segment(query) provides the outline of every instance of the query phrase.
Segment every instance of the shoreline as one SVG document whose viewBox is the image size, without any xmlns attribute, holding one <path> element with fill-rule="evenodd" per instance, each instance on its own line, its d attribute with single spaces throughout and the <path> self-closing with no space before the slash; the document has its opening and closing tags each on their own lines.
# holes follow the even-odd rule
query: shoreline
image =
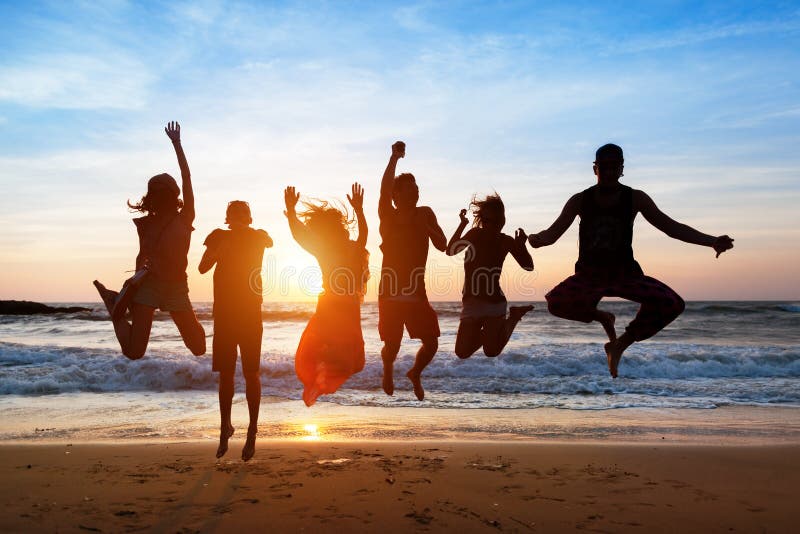
<svg viewBox="0 0 800 534">
<path fill-rule="evenodd" d="M 313 440 L 325 443 L 366 442 L 407 442 L 411 441 L 491 443 L 652 443 L 768 445 L 800 444 L 800 407 L 774 406 L 729 406 L 712 409 L 638 408 L 619 408 L 606 410 L 465 408 L 348 406 L 322 402 L 309 409 L 300 401 L 288 401 L 272 397 L 262 400 L 258 439 L 277 443 Z M 0 407 L 6 415 L 0 427 L 0 444 L 57 443 L 151 443 L 204 442 L 217 439 L 219 423 L 216 395 L 197 396 L 191 392 L 181 396 L 106 394 L 78 394 L 36 399 L 26 398 L 19 402 L 0 398 Z M 234 398 L 233 423 L 239 433 L 247 426 L 247 411 L 243 394 Z"/>
</svg>

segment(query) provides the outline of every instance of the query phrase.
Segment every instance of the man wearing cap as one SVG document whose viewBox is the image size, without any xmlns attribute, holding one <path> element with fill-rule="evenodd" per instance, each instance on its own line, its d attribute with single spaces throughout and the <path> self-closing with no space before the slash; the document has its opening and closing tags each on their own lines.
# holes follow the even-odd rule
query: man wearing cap
<svg viewBox="0 0 800 534">
<path fill-rule="evenodd" d="M 634 257 L 632 248 L 633 222 L 639 212 L 654 226 L 669 236 L 685 242 L 713 248 L 717 256 L 733 247 L 733 239 L 725 235 L 717 237 L 705 234 L 672 219 L 660 210 L 646 193 L 619 183 L 624 164 L 622 148 L 613 144 L 606 144 L 597 150 L 593 168 L 597 184 L 571 197 L 554 223 L 546 230 L 529 236 L 529 244 L 535 248 L 551 245 L 557 241 L 571 225 L 576 216 L 580 216 L 579 239 L 579 258 L 575 265 L 575 273 L 551 290 L 546 296 L 550 313 L 558 317 L 587 323 L 599 321 L 610 339 L 605 345 L 610 375 L 615 378 L 622 354 L 632 344 L 652 337 L 682 313 L 685 301 L 665 284 L 644 274 Z M 616 337 L 614 314 L 596 308 L 602 297 L 617 297 L 640 303 L 639 312 L 620 337 Z"/>
</svg>

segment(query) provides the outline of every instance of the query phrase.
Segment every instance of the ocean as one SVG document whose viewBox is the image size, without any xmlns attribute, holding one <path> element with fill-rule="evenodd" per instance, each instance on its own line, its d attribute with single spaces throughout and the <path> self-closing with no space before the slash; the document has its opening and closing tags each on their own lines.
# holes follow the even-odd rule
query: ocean
<svg viewBox="0 0 800 534">
<path fill-rule="evenodd" d="M 377 331 L 377 304 L 368 302 L 362 306 L 362 322 L 367 354 L 365 370 L 349 379 L 337 393 L 323 396 L 313 410 L 335 410 L 339 407 L 424 407 L 450 410 L 491 409 L 513 410 L 547 408 L 581 411 L 632 408 L 671 410 L 710 409 L 727 406 L 800 406 L 800 302 L 688 302 L 685 313 L 653 339 L 633 345 L 622 358 L 619 379 L 609 377 L 603 346 L 605 339 L 598 323 L 587 325 L 551 317 L 542 303 L 520 323 L 502 355 L 489 359 L 480 352 L 463 361 L 452 353 L 461 303 L 435 303 L 442 331 L 438 354 L 422 376 L 427 398 L 421 403 L 414 399 L 404 373 L 411 367 L 419 342 L 405 338 L 396 365 L 396 396 L 388 397 L 381 390 L 380 342 Z M 122 357 L 106 312 L 99 304 L 69 303 L 89 307 L 91 311 L 60 315 L 0 316 L 0 407 L 3 411 L 0 440 L 52 435 L 70 436 L 99 429 L 117 436 L 179 435 L 190 413 L 202 413 L 211 422 L 216 416 L 216 376 L 211 371 L 210 347 L 213 328 L 210 303 L 195 303 L 195 309 L 209 336 L 207 356 L 195 357 L 185 348 L 168 314 L 157 314 L 147 355 L 136 362 Z M 264 394 L 270 403 L 283 403 L 301 415 L 301 385 L 294 374 L 294 350 L 314 307 L 314 303 L 263 304 L 264 332 L 261 374 Z M 616 314 L 619 333 L 636 312 L 637 304 L 611 301 L 602 306 Z M 170 431 L 152 422 L 171 420 Z M 243 381 L 237 370 L 237 392 L 243 392 Z"/>
</svg>

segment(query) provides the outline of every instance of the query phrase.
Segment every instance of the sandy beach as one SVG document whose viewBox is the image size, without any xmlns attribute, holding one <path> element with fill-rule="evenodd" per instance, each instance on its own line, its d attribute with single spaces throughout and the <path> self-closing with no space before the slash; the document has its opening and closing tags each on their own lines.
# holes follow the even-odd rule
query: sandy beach
<svg viewBox="0 0 800 534">
<path fill-rule="evenodd" d="M 4 510 L 0 516 L 0 530 L 7 532 L 33 531 L 86 532 L 227 532 L 239 528 L 255 528 L 278 532 L 317 532 L 335 529 L 345 532 L 476 531 L 541 532 L 584 530 L 600 532 L 791 532 L 799 518 L 795 491 L 800 483 L 800 445 L 721 446 L 680 444 L 583 444 L 441 441 L 437 442 L 261 442 L 255 458 L 247 464 L 237 459 L 242 442 L 234 439 L 228 455 L 218 462 L 214 457 L 215 442 L 0 445 Z"/>
</svg>

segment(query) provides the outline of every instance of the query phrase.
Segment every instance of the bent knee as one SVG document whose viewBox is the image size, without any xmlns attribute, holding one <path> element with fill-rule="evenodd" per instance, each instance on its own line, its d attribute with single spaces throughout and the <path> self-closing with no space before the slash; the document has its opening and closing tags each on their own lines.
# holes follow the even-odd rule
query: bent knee
<svg viewBox="0 0 800 534">
<path fill-rule="evenodd" d="M 476 351 L 467 349 L 467 348 L 456 346 L 454 351 L 458 358 L 465 359 L 471 357 L 474 352 Z"/>
<path fill-rule="evenodd" d="M 429 338 L 421 339 L 422 346 L 426 351 L 435 352 L 438 350 L 438 338 L 434 337 Z"/>
<path fill-rule="evenodd" d="M 128 359 L 133 360 L 137 360 L 141 359 L 144 355 L 146 351 L 146 347 L 140 348 L 136 347 L 123 351 L 123 355 L 127 357 Z"/>
<path fill-rule="evenodd" d="M 484 347 L 483 351 L 486 357 L 495 357 L 499 356 L 502 350 L 501 348 L 491 347 Z"/>
</svg>

